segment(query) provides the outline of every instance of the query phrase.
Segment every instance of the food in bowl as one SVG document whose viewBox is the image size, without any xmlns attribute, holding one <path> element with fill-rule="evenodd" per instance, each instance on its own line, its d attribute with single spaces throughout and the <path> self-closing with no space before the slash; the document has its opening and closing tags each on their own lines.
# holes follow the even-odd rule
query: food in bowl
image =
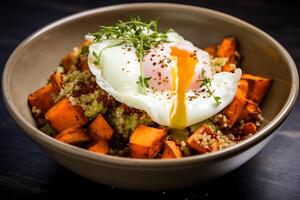
<svg viewBox="0 0 300 200">
<path fill-rule="evenodd" d="M 50 77 L 47 85 L 29 95 L 28 100 L 33 115 L 40 130 L 63 142 L 81 147 L 97 153 L 137 158 L 178 158 L 217 151 L 238 143 L 256 133 L 263 121 L 261 110 L 259 106 L 270 87 L 272 79 L 242 72 L 239 66 L 239 54 L 237 50 L 237 41 L 232 37 L 224 38 L 219 45 L 215 45 L 202 49 L 198 48 L 174 31 L 158 32 L 157 27 L 157 21 L 143 22 L 137 17 L 126 22 L 120 21 L 113 26 L 101 26 L 99 31 L 87 35 L 84 42 L 63 58 L 57 69 Z"/>
</svg>

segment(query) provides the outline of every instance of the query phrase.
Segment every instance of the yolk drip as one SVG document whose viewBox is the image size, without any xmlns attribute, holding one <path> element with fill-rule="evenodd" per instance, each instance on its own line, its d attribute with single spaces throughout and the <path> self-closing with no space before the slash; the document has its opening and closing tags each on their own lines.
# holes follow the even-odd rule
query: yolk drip
<svg viewBox="0 0 300 200">
<path fill-rule="evenodd" d="M 177 58 L 177 65 L 176 70 L 172 70 L 171 73 L 172 81 L 173 85 L 173 89 L 176 93 L 176 97 L 172 105 L 170 115 L 170 127 L 177 129 L 183 129 L 186 127 L 187 119 L 185 99 L 186 90 L 188 89 L 191 83 L 192 79 L 194 75 L 194 71 L 197 60 L 196 56 L 192 53 L 188 52 L 185 50 L 178 49 L 177 47 L 171 47 L 171 55 Z"/>
</svg>

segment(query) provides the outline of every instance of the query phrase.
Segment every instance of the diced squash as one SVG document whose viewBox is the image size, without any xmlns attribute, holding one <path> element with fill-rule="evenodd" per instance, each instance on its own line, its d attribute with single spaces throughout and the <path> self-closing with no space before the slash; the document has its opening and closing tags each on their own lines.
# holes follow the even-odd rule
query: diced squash
<svg viewBox="0 0 300 200">
<path fill-rule="evenodd" d="M 87 57 L 86 56 L 82 56 L 78 61 L 77 65 L 78 65 L 80 70 L 82 71 L 89 70 L 89 67 L 87 61 Z"/>
<path fill-rule="evenodd" d="M 67 100 L 69 99 L 64 98 L 58 102 L 52 107 L 49 109 L 45 116 L 48 121 L 49 121 L 51 125 L 57 132 L 61 132 L 66 129 L 70 127 L 77 126 L 81 126 L 85 125 L 88 121 L 84 114 L 82 110 L 79 106 L 74 106 Z"/>
<path fill-rule="evenodd" d="M 248 92 L 248 84 L 246 81 L 242 80 L 240 80 L 236 94 L 232 102 L 225 108 L 224 112 L 225 116 L 226 114 L 227 120 L 226 124 L 231 128 L 241 115 L 247 102 L 246 96 Z"/>
<path fill-rule="evenodd" d="M 58 95 L 62 87 L 62 75 L 60 73 L 56 72 L 52 75 L 51 75 L 50 79 L 51 85 L 52 83 L 53 89 L 55 94 Z"/>
<path fill-rule="evenodd" d="M 130 153 L 131 157 L 136 158 L 153 158 L 159 153 L 163 146 L 163 143 L 166 137 L 166 129 L 164 129 L 154 128 L 142 125 L 139 125 L 134 131 L 131 136 L 129 145 Z"/>
<path fill-rule="evenodd" d="M 79 49 L 80 48 L 76 47 L 74 49 L 63 58 L 60 64 L 64 69 L 65 72 L 68 72 L 71 67 L 75 65 L 76 65 L 77 59 L 80 52 L 79 53 Z"/>
<path fill-rule="evenodd" d="M 218 48 L 216 55 L 218 57 L 228 58 L 227 62 L 226 63 L 222 68 L 222 71 L 231 72 L 233 72 L 235 69 L 236 68 L 232 65 L 230 64 L 237 64 L 237 46 L 235 38 L 231 37 L 229 37 L 224 39 L 223 39 L 221 43 Z"/>
<path fill-rule="evenodd" d="M 87 60 L 86 56 L 83 56 L 79 59 L 79 56 L 81 52 L 81 49 L 85 47 L 90 45 L 93 42 L 89 40 L 86 40 L 78 47 L 73 48 L 73 51 L 66 55 L 62 60 L 60 64 L 63 68 L 64 67 L 65 72 L 69 71 L 69 70 L 72 66 L 76 66 L 78 65 L 81 67 L 78 69 L 82 70 L 86 70 L 89 69 L 87 64 Z M 78 62 L 79 61 L 79 64 Z"/>
<path fill-rule="evenodd" d="M 93 43 L 92 42 L 91 40 L 83 40 L 85 41 L 81 44 L 80 48 L 85 47 L 83 46 L 88 46 Z"/>
<path fill-rule="evenodd" d="M 211 46 L 204 49 L 204 51 L 205 51 L 211 55 L 213 57 L 215 57 L 217 52 L 217 46 Z"/>
<path fill-rule="evenodd" d="M 234 63 L 236 63 L 236 55 L 237 47 L 235 38 L 231 37 L 227 37 L 229 38 L 224 38 L 219 46 L 218 50 L 217 51 L 217 57 L 221 57 L 228 58 L 227 64 Z"/>
<path fill-rule="evenodd" d="M 211 145 L 209 145 L 205 146 L 201 143 L 203 138 L 202 138 L 204 133 L 206 133 L 208 135 L 214 136 L 215 134 L 215 133 L 208 125 L 204 124 L 200 127 L 188 138 L 187 142 L 187 146 L 192 149 L 198 153 L 203 154 L 201 153 L 212 152 L 218 150 L 219 146 L 217 139 L 216 142 Z"/>
<path fill-rule="evenodd" d="M 211 152 L 215 152 L 219 150 L 220 145 L 219 141 L 214 142 L 211 146 Z"/>
<path fill-rule="evenodd" d="M 60 133 L 55 137 L 56 139 L 69 144 L 73 144 L 74 145 L 79 144 L 90 141 L 90 137 L 89 136 L 86 132 L 86 130 L 80 127 L 76 126 L 72 127 L 70 127 L 66 129 Z"/>
<path fill-rule="evenodd" d="M 271 79 L 266 78 L 250 74 L 243 74 L 242 77 L 242 79 L 246 80 L 248 82 L 249 86 L 248 99 L 249 99 L 259 104 L 268 91 L 271 85 L 272 81 Z"/>
<path fill-rule="evenodd" d="M 90 134 L 94 137 L 92 138 L 100 138 L 98 137 L 105 139 L 106 141 L 110 141 L 112 138 L 113 134 L 113 130 L 101 114 L 99 114 L 90 125 L 88 129 Z"/>
<path fill-rule="evenodd" d="M 54 92 L 53 87 L 51 83 L 50 83 L 45 86 L 32 93 L 28 96 L 28 101 L 31 107 L 35 107 L 34 106 L 41 110 L 44 113 L 46 113 L 51 106 L 53 106 L 54 102 L 53 96 L 54 98 Z"/>
<path fill-rule="evenodd" d="M 162 159 L 177 158 L 181 158 L 182 156 L 181 152 L 179 148 L 174 141 L 165 141 L 164 146 L 164 151 L 161 157 Z"/>
<path fill-rule="evenodd" d="M 226 65 L 222 66 L 222 71 L 225 72 L 234 72 L 235 68 L 234 65 L 230 64 L 224 64 Z"/>
<path fill-rule="evenodd" d="M 108 154 L 109 152 L 109 147 L 107 142 L 105 142 L 107 141 L 103 139 L 99 139 L 98 141 L 89 147 L 88 148 L 89 151 L 91 151 L 102 154 Z"/>
<path fill-rule="evenodd" d="M 88 55 L 87 57 L 88 51 L 88 46 L 93 42 L 89 40 L 85 40 L 79 48 L 80 48 L 80 55 L 78 59 L 77 68 L 81 70 L 82 71 L 89 70 L 89 67 L 87 61 Z"/>
<path fill-rule="evenodd" d="M 248 82 L 242 79 L 241 79 L 238 84 L 238 90 L 240 90 L 241 91 L 243 96 L 246 97 L 247 97 L 249 89 L 249 87 Z"/>
<path fill-rule="evenodd" d="M 244 109 L 241 114 L 240 119 L 247 121 L 255 117 L 259 114 L 261 113 L 261 109 L 259 108 L 258 104 L 250 100 L 247 100 L 247 102 Z"/>
<path fill-rule="evenodd" d="M 252 122 L 248 122 L 244 124 L 243 130 L 242 132 L 246 135 L 251 134 L 255 134 L 257 132 L 257 128 L 255 124 Z"/>
</svg>

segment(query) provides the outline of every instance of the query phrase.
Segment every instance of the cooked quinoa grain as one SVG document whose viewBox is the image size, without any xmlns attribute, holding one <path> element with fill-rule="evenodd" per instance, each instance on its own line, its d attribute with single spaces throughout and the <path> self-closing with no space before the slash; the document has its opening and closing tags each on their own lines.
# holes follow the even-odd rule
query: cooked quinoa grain
<svg viewBox="0 0 300 200">
<path fill-rule="evenodd" d="M 123 103 L 119 102 L 98 86 L 95 78 L 89 70 L 87 65 L 88 47 L 91 41 L 85 41 L 81 46 L 77 47 L 63 59 L 55 72 L 62 76 L 62 80 L 61 87 L 55 93 L 51 93 L 50 103 L 53 99 L 55 104 L 66 100 L 67 103 L 76 114 L 74 118 L 76 119 L 72 125 L 76 124 L 81 115 L 84 115 L 81 121 L 80 134 L 84 134 L 85 140 L 78 145 L 84 148 L 88 149 L 95 144 L 99 145 L 104 144 L 105 152 L 112 155 L 127 157 L 131 156 L 131 139 L 136 131 L 143 125 L 149 129 L 165 134 L 161 143 L 164 143 L 166 140 L 173 141 L 174 147 L 184 156 L 188 156 L 203 153 L 208 153 L 227 148 L 244 140 L 252 136 L 263 123 L 264 119 L 259 108 L 255 115 L 243 117 L 237 117 L 235 122 L 231 123 L 232 118 L 225 112 L 226 108 L 219 113 L 203 121 L 188 127 L 183 130 L 172 129 L 158 124 L 152 121 L 148 114 L 144 111 L 130 107 Z M 210 65 L 214 74 L 222 71 L 224 67 L 229 67 L 230 70 L 235 70 L 238 65 L 239 54 L 236 50 L 231 57 L 219 57 L 222 53 L 214 53 L 211 57 Z M 40 129 L 47 134 L 53 137 L 60 136 L 59 129 L 54 129 L 50 121 L 45 116 L 45 109 L 42 109 L 35 105 L 31 105 L 31 112 Z M 101 135 L 104 128 L 108 131 L 110 137 L 100 144 L 99 139 L 108 138 Z M 187 96 L 190 101 L 202 92 L 195 90 L 195 95 Z M 164 149 L 163 146 L 154 158 L 160 158 L 163 154 Z M 161 145 L 155 139 L 153 145 Z M 225 38 L 224 40 L 232 41 L 235 38 Z M 248 134 L 243 130 L 247 128 L 250 128 Z M 53 80 L 49 78 L 48 85 Z M 154 62 L 153 65 L 162 64 Z M 159 71 L 158 76 L 163 76 Z M 191 144 L 189 138 L 193 139 Z M 200 131 L 205 127 L 204 132 Z M 126 50 L 131 51 L 131 47 Z M 168 64 L 172 60 L 167 60 Z M 166 79 L 161 81 L 170 81 Z M 97 128 L 101 130 L 98 133 Z M 221 48 L 216 46 L 215 49 Z M 99 125 L 102 129 L 98 128 Z M 93 123 L 93 129 L 91 128 Z"/>
</svg>

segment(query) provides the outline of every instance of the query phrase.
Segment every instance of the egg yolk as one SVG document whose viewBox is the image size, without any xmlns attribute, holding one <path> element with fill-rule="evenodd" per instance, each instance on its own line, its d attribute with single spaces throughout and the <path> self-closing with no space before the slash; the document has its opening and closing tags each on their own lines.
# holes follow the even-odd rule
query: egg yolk
<svg viewBox="0 0 300 200">
<path fill-rule="evenodd" d="M 172 84 L 172 88 L 176 95 L 175 99 L 172 105 L 170 115 L 170 127 L 177 129 L 184 129 L 187 123 L 187 119 L 185 99 L 186 91 L 189 87 L 192 81 L 194 74 L 195 65 L 197 64 L 197 59 L 195 54 L 187 51 L 179 49 L 176 47 L 171 47 L 171 54 L 177 61 L 177 65 L 175 70 L 171 70 Z"/>
</svg>

